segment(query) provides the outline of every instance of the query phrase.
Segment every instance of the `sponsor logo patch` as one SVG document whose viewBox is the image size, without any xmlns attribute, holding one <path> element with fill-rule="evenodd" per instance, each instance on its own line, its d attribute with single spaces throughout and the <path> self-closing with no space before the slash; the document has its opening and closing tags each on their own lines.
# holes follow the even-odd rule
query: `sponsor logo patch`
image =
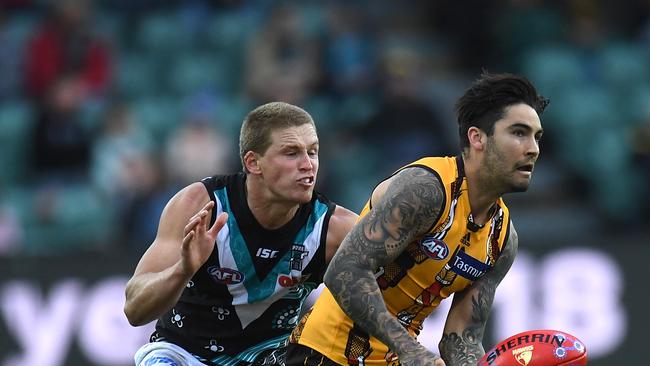
<svg viewBox="0 0 650 366">
<path fill-rule="evenodd" d="M 207 268 L 207 272 L 216 283 L 226 285 L 237 284 L 241 283 L 244 279 L 244 275 L 240 272 L 236 270 L 228 268 L 223 268 L 215 266 L 211 266 Z"/>
<path fill-rule="evenodd" d="M 440 239 L 436 239 L 430 236 L 426 236 L 428 237 L 424 237 L 420 243 L 420 245 L 426 255 L 431 258 L 435 260 L 442 260 L 446 258 L 449 254 L 449 249 L 446 243 Z"/>
<path fill-rule="evenodd" d="M 256 257 L 267 259 L 277 258 L 279 251 L 270 249 L 263 248 L 259 248 L 256 253 Z"/>
<path fill-rule="evenodd" d="M 467 254 L 463 251 L 459 251 L 456 256 L 455 256 L 449 261 L 452 271 L 463 277 L 472 281 L 476 281 L 486 273 L 490 269 L 489 265 L 481 262 Z"/>
<path fill-rule="evenodd" d="M 290 256 L 290 266 L 291 270 L 301 271 L 303 268 L 303 259 L 308 256 L 309 252 L 304 245 L 300 244 L 293 244 L 291 249 Z"/>
</svg>

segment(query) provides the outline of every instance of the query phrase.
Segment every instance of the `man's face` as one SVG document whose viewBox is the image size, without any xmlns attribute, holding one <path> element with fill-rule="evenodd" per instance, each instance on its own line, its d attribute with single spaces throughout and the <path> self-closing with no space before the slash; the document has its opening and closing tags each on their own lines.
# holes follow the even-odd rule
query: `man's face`
<svg viewBox="0 0 650 366">
<path fill-rule="evenodd" d="M 310 124 L 304 124 L 299 126 L 276 130 L 271 133 L 271 144 L 264 155 L 260 156 L 259 163 L 264 181 L 272 195 L 280 199 L 300 203 L 310 202 L 316 181 L 319 164 L 318 156 L 319 142 L 314 126 Z"/>
<path fill-rule="evenodd" d="M 527 190 L 530 183 L 535 162 L 539 155 L 539 141 L 543 132 L 538 114 L 532 107 L 522 103 L 506 107 L 504 117 L 495 123 L 493 135 L 488 137 L 484 159 L 484 163 L 487 173 L 492 177 L 494 182 L 506 193 L 511 192 L 522 192 Z"/>
</svg>

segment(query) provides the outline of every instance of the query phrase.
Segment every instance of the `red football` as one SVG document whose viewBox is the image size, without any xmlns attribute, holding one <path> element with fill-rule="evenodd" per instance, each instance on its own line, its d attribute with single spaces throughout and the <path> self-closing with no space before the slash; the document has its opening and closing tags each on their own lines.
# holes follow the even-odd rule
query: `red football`
<svg viewBox="0 0 650 366">
<path fill-rule="evenodd" d="M 500 342 L 486 352 L 477 365 L 479 366 L 587 366 L 587 352 L 584 343 L 574 336 L 562 331 L 542 329 L 540 330 L 531 330 L 516 334 Z"/>
</svg>

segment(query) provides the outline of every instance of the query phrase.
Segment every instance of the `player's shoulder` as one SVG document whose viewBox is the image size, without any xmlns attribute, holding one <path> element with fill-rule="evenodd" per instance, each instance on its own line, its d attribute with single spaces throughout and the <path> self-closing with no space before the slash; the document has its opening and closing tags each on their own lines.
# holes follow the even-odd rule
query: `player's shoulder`
<svg viewBox="0 0 650 366">
<path fill-rule="evenodd" d="M 397 178 L 407 185 L 412 184 L 416 184 L 424 182 L 430 182 L 434 184 L 441 183 L 439 171 L 436 170 L 431 167 L 424 165 L 409 165 L 402 168 L 395 173 L 391 178 Z"/>
<path fill-rule="evenodd" d="M 344 237 L 351 229 L 357 221 L 358 217 L 358 214 L 344 207 L 336 204 L 334 210 L 329 220 L 328 229 L 328 237 Z"/>
<path fill-rule="evenodd" d="M 207 191 L 205 185 L 201 182 L 193 182 L 182 189 L 178 192 L 184 199 L 191 200 L 198 199 L 202 199 L 207 197 Z"/>
<path fill-rule="evenodd" d="M 206 204 L 210 199 L 208 192 L 205 186 L 202 182 L 193 182 L 180 190 L 171 198 L 168 205 L 176 207 L 187 207 L 189 208 L 200 207 Z"/>
<path fill-rule="evenodd" d="M 350 223 L 354 224 L 358 218 L 358 214 L 351 210 L 339 205 L 335 205 L 335 207 L 330 220 L 340 221 L 344 224 L 348 224 Z"/>
<path fill-rule="evenodd" d="M 377 197 L 381 197 L 389 190 L 395 193 L 399 192 L 414 191 L 422 191 L 439 190 L 444 192 L 444 186 L 439 174 L 435 171 L 426 166 L 420 165 L 409 165 L 402 168 L 390 177 L 378 185 L 373 192 L 373 201 Z"/>
<path fill-rule="evenodd" d="M 415 179 L 415 183 L 417 183 L 421 180 L 432 180 L 441 182 L 441 175 L 447 175 L 456 174 L 459 158 L 446 156 L 447 157 L 424 157 L 407 164 L 396 170 L 387 180 L 394 180 L 397 178 L 405 179 L 405 183 L 408 184 L 410 179 Z"/>
<path fill-rule="evenodd" d="M 510 221 L 509 219 L 509 226 L 508 226 L 504 244 L 505 248 L 511 247 L 515 252 L 518 248 L 518 235 L 514 224 L 511 219 Z"/>
<path fill-rule="evenodd" d="M 436 157 L 424 157 L 405 165 L 396 171 L 398 172 L 410 168 L 419 168 L 430 172 L 435 175 L 451 173 L 455 174 L 462 163 L 462 159 L 457 156 L 440 156 Z"/>
<path fill-rule="evenodd" d="M 404 166 L 399 169 L 389 177 L 379 183 L 372 191 L 369 207 L 372 208 L 387 197 L 394 197 L 400 195 L 415 196 L 425 193 L 428 197 L 430 192 L 437 196 L 444 197 L 445 189 L 439 175 L 436 171 L 425 165 L 419 164 L 422 159 Z M 437 198 L 434 203 L 436 205 L 440 204 Z"/>
</svg>

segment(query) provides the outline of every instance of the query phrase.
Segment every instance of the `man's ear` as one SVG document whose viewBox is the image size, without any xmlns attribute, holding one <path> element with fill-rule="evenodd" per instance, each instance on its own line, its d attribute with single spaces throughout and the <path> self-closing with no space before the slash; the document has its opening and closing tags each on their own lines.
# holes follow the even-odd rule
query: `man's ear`
<svg viewBox="0 0 650 366">
<path fill-rule="evenodd" d="M 259 155 L 256 153 L 252 151 L 248 151 L 244 156 L 243 161 L 246 168 L 246 170 L 252 174 L 260 174 L 261 170 L 259 164 Z"/>
<path fill-rule="evenodd" d="M 482 152 L 485 148 L 487 140 L 487 135 L 478 127 L 473 126 L 468 129 L 467 133 L 469 144 L 471 148 Z"/>
</svg>

